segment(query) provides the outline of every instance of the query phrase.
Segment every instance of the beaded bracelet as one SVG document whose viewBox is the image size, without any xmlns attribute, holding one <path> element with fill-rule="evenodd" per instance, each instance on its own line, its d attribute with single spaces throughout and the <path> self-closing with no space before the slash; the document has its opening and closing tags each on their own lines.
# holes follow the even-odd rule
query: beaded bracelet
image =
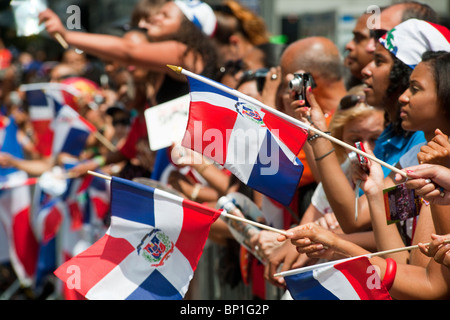
<svg viewBox="0 0 450 320">
<path fill-rule="evenodd" d="M 383 284 L 389 292 L 393 284 L 396 274 L 397 268 L 397 264 L 395 260 L 391 258 L 387 258 L 386 261 L 386 268 L 383 280 L 382 281 Z"/>
<path fill-rule="evenodd" d="M 322 137 L 322 135 L 316 133 L 316 134 L 313 135 L 307 138 L 307 141 L 310 142 L 311 142 L 320 137 Z M 329 135 L 332 133 L 328 131 L 325 132 L 322 132 Z"/>
</svg>

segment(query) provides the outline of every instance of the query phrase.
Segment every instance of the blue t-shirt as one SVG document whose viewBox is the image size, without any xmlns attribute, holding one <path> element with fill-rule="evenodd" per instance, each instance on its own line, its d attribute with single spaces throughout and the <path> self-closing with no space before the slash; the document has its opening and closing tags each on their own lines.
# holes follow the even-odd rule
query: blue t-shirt
<svg viewBox="0 0 450 320">
<path fill-rule="evenodd" d="M 405 168 L 418 165 L 419 163 L 417 158 L 417 154 L 420 152 L 420 148 L 428 143 L 424 142 L 418 144 L 414 146 L 400 158 L 399 163 L 399 164 L 402 169 Z"/>
<path fill-rule="evenodd" d="M 393 129 L 392 124 L 389 124 L 382 133 L 376 141 L 374 150 L 373 150 L 375 157 L 393 166 L 397 164 L 402 156 L 416 145 L 426 143 L 426 140 L 422 131 L 410 132 L 404 135 L 398 135 Z M 382 166 L 384 177 L 387 177 L 391 171 L 388 167 Z"/>
</svg>

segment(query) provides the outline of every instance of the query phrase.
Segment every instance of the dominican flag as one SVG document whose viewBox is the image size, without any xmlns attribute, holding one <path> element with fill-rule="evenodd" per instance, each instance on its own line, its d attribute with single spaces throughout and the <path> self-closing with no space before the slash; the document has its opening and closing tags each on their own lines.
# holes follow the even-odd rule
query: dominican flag
<svg viewBox="0 0 450 320">
<path fill-rule="evenodd" d="M 8 180 L 10 185 L 15 185 L 15 187 L 7 189 L 0 190 L 0 221 L 3 225 L 8 239 L 10 257 L 12 265 L 22 285 L 30 285 L 35 274 L 38 254 L 38 243 L 33 231 L 31 224 L 30 210 L 31 202 L 31 193 L 29 185 L 24 185 L 20 186 L 20 183 L 27 180 L 27 174 L 22 171 L 16 171 L 4 176 L 0 176 L 0 180 L 4 181 Z"/>
<path fill-rule="evenodd" d="M 285 205 L 290 205 L 303 172 L 303 165 L 297 157 L 307 138 L 307 131 L 265 110 L 253 103 L 251 98 L 245 100 L 223 90 L 217 87 L 191 77 L 187 75 L 189 81 L 191 98 L 188 123 L 182 145 L 200 153 L 222 165 L 248 186 L 272 198 Z"/>
<path fill-rule="evenodd" d="M 36 235 L 39 241 L 44 244 L 55 238 L 60 229 L 63 220 L 66 214 L 66 204 L 58 197 L 50 200 L 42 205 L 38 212 L 35 213 L 34 227 Z"/>
<path fill-rule="evenodd" d="M 294 300 L 391 300 L 389 293 L 381 282 L 375 269 L 366 256 L 354 259 L 304 272 L 284 277 L 289 291 Z"/>
<path fill-rule="evenodd" d="M 220 212 L 160 190 L 128 180 L 112 177 L 111 184 L 111 224 L 106 234 L 99 240 L 87 249 L 62 265 L 55 272 L 56 276 L 65 282 L 69 289 L 75 289 L 87 299 L 136 300 L 168 300 L 183 299 L 203 250 L 211 225 L 219 216 Z"/>
<path fill-rule="evenodd" d="M 68 153 L 75 156 L 79 156 L 85 146 L 87 139 L 91 133 L 95 132 L 96 128 L 86 120 L 78 114 L 79 113 L 67 105 L 64 105 L 60 110 L 51 125 L 54 132 L 52 154 L 55 156 L 61 152 Z"/>
<path fill-rule="evenodd" d="M 52 152 L 52 144 L 54 133 L 50 126 L 54 118 L 65 103 L 64 92 L 69 92 L 73 95 L 78 95 L 77 91 L 69 86 L 57 83 L 36 83 L 34 84 L 29 84 L 21 85 L 19 89 L 25 92 L 29 110 L 30 120 L 36 136 L 37 144 L 36 149 L 44 156 L 50 156 Z"/>
</svg>

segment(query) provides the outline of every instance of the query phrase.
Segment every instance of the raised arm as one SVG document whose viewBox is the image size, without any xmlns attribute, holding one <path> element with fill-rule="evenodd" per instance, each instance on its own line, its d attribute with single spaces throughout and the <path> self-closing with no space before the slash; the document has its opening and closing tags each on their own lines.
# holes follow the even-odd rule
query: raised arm
<svg viewBox="0 0 450 320">
<path fill-rule="evenodd" d="M 430 300 L 441 299 L 448 299 L 450 292 L 450 270 L 434 261 L 433 259 L 429 259 L 429 263 L 425 267 L 410 264 L 398 263 L 392 286 L 389 292 L 394 299 L 399 299 L 403 300 L 410 299 Z M 369 253 L 353 243 L 342 239 L 333 233 L 314 224 L 308 224 L 288 230 L 288 237 L 301 253 L 303 252 L 315 257 L 330 258 L 340 258 L 364 255 Z M 378 257 L 374 257 L 370 259 L 372 264 L 378 266 L 380 271 L 380 278 L 384 279 L 387 264 L 385 259 Z M 278 240 L 283 241 L 287 238 L 280 236 Z"/>
<path fill-rule="evenodd" d="M 47 32 L 51 35 L 60 34 L 66 41 L 70 45 L 78 48 L 91 54 L 99 57 L 117 60 L 127 64 L 139 65 L 153 71 L 164 72 L 168 72 L 167 64 L 177 65 L 188 68 L 192 70 L 195 66 L 188 64 L 189 56 L 185 57 L 184 53 L 186 49 L 185 45 L 176 41 L 168 41 L 141 43 L 137 44 L 131 41 L 115 36 L 103 34 L 97 34 L 74 31 L 67 30 L 57 15 L 52 10 L 48 9 L 39 14 L 40 22 L 45 24 Z"/>
<path fill-rule="evenodd" d="M 339 223 L 342 229 L 345 233 L 349 233 L 369 230 L 371 226 L 370 218 L 366 200 L 364 196 L 360 197 L 359 212 L 359 216 L 356 222 L 354 218 L 355 206 L 355 200 L 354 191 L 342 169 L 335 153 L 331 151 L 334 147 L 331 141 L 323 137 L 319 137 L 309 141 L 314 154 L 316 167 L 318 171 L 320 180 L 321 181 L 328 200 Z M 297 108 L 296 113 L 297 117 L 301 119 L 310 121 L 314 127 L 325 132 L 328 131 L 324 115 L 321 108 L 314 97 L 313 93 L 308 90 L 307 95 L 311 108 Z"/>
</svg>

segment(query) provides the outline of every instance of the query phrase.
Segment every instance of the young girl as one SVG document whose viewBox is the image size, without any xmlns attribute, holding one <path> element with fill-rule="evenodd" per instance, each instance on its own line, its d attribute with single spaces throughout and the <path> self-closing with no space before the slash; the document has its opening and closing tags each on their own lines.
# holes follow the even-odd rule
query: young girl
<svg viewBox="0 0 450 320">
<path fill-rule="evenodd" d="M 450 97 L 447 84 L 450 76 L 450 53 L 425 53 L 422 61 L 414 70 L 410 78 L 410 86 L 400 98 L 401 107 L 402 126 L 411 130 L 423 130 L 426 137 L 431 140 L 437 125 L 445 132 L 450 132 L 449 111 Z M 396 263 L 392 260 L 387 260 L 377 257 L 371 259 L 371 263 L 380 267 L 382 276 L 390 279 L 389 283 L 391 296 L 396 299 L 422 299 L 431 300 L 448 298 L 450 294 L 449 288 L 450 282 L 450 270 L 443 267 L 433 259 L 428 258 L 425 266 L 415 264 L 411 258 L 409 263 Z M 332 233 L 310 224 L 306 226 L 298 227 L 290 230 L 292 242 L 303 252 L 307 252 L 315 256 L 333 258 L 336 252 L 345 256 L 355 256 L 364 254 L 368 252 L 353 243 L 338 238 Z M 361 185 L 367 196 L 372 217 L 384 217 L 384 204 L 382 198 L 382 191 L 384 187 L 383 176 L 380 165 L 370 162 L 370 173 L 359 175 L 363 181 Z M 432 212 L 434 228 L 442 234 L 450 233 L 450 225 L 447 212 L 441 207 L 433 207 Z M 421 216 L 418 221 L 418 229 L 430 222 Z M 279 238 L 284 241 L 284 236 Z"/>
<path fill-rule="evenodd" d="M 401 127 L 401 122 L 398 99 L 408 86 L 407 80 L 415 65 L 421 61 L 422 54 L 429 50 L 450 50 L 450 44 L 448 38 L 449 31 L 441 26 L 434 25 L 424 21 L 415 19 L 410 19 L 395 27 L 377 43 L 374 59 L 365 69 L 365 96 L 369 105 L 385 110 L 388 124 L 378 139 L 374 151 L 375 157 L 391 165 L 395 165 L 403 155 L 415 145 L 426 141 L 421 131 L 410 132 Z M 338 165 L 337 157 L 332 153 L 326 157 L 316 162 L 327 197 L 342 228 L 347 233 L 370 229 L 372 225 L 365 195 L 359 198 L 359 216 L 357 220 L 354 219 L 355 203 L 351 186 L 345 180 L 345 176 L 337 171 Z M 315 105 L 314 96 L 310 95 L 312 108 L 303 111 L 304 120 L 308 111 L 315 127 L 323 131 L 328 131 L 324 118 L 320 111 L 320 107 Z M 311 144 L 315 157 L 319 157 L 328 153 L 334 147 L 329 140 L 322 138 L 314 139 Z M 385 187 L 394 186 L 394 178 L 383 168 L 383 175 L 387 178 Z M 423 32 L 414 32 L 414 30 L 423 30 Z"/>
<path fill-rule="evenodd" d="M 332 136 L 347 143 L 352 145 L 358 141 L 362 142 L 367 150 L 373 150 L 375 142 L 378 137 L 384 128 L 384 116 L 383 111 L 369 106 L 364 102 L 360 102 L 355 105 L 345 109 L 340 109 L 336 111 L 330 123 L 330 131 Z M 305 212 L 299 225 L 305 224 L 311 222 L 315 222 L 329 229 L 355 241 L 367 249 L 371 249 L 375 248 L 373 237 L 370 233 L 357 233 L 350 235 L 343 235 L 335 218 L 321 183 L 316 188 L 312 197 L 311 203 Z M 287 241 L 275 252 L 273 248 L 278 247 L 276 239 L 277 235 L 268 231 L 262 231 L 257 239 L 252 239 L 261 250 L 266 257 L 274 256 L 282 252 L 291 258 L 286 259 L 286 264 L 290 261 L 296 261 L 291 267 L 300 267 L 312 262 L 304 255 L 300 255 L 292 244 Z M 337 155 L 343 171 L 349 180 L 351 179 L 351 167 L 348 158 L 348 151 L 337 145 L 335 147 Z M 282 279 L 272 279 L 270 270 L 267 274 L 273 283 L 279 285 L 285 284 Z M 361 93 L 358 90 L 355 94 Z M 270 233 L 273 237 L 268 237 Z M 281 280 L 278 282 L 273 282 L 276 280 Z"/>
</svg>

